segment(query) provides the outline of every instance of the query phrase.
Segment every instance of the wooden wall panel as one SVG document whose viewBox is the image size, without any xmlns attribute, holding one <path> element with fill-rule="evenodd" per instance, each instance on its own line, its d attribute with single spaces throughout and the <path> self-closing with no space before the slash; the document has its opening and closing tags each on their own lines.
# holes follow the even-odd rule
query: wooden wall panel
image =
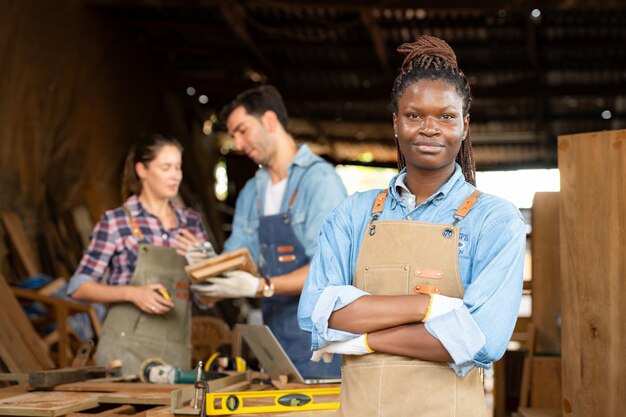
<svg viewBox="0 0 626 417">
<path fill-rule="evenodd" d="M 53 203 L 60 212 L 80 204 L 86 204 L 85 188 L 98 189 L 101 206 L 97 209 L 111 208 L 119 204 L 120 177 L 124 158 L 130 144 L 142 131 L 162 129 L 168 120 L 161 114 L 166 83 L 148 49 L 139 42 L 138 38 L 112 18 L 88 8 L 82 1 L 68 1 L 4 0 L 0 14 L 0 171 L 0 208 L 18 211 L 34 248 L 34 236 L 41 225 L 48 205 Z"/>
<path fill-rule="evenodd" d="M 626 130 L 559 136 L 558 155 L 561 179 L 560 212 L 562 307 L 563 412 L 565 417 L 608 416 L 624 415 L 626 408 L 626 364 L 623 359 L 626 348 L 626 232 Z"/>
<path fill-rule="evenodd" d="M 532 262 L 532 319 L 537 330 L 535 352 L 539 354 L 545 353 L 556 354 L 560 353 L 560 328 L 559 319 L 561 311 L 560 294 L 560 275 L 559 220 L 558 216 L 559 206 L 559 194 L 555 192 L 541 192 L 534 195 L 532 210 L 532 235 L 531 240 Z"/>
</svg>

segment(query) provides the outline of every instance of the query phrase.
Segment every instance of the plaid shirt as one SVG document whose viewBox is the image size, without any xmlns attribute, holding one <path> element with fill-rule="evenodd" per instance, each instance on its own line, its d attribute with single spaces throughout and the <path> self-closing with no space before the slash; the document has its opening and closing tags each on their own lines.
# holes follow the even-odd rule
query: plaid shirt
<svg viewBox="0 0 626 417">
<path fill-rule="evenodd" d="M 105 212 L 93 231 L 91 241 L 75 273 L 70 280 L 67 293 L 72 294 L 82 283 L 89 281 L 101 282 L 108 268 L 109 272 L 106 284 L 111 285 L 127 285 L 130 281 L 136 268 L 138 240 L 133 233 L 129 219 L 122 206 Z M 166 230 L 158 218 L 146 210 L 137 197 L 133 195 L 124 204 L 131 214 L 143 235 L 140 242 L 160 246 L 175 247 L 175 237 L 181 230 L 186 228 L 201 241 L 207 240 L 207 234 L 198 212 L 188 208 L 181 208 L 170 202 L 177 218 L 177 224 L 174 228 Z"/>
</svg>

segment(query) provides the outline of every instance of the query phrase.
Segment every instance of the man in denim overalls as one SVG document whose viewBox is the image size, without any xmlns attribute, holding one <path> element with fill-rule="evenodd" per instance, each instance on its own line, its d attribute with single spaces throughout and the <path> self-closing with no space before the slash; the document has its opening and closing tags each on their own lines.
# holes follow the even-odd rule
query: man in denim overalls
<svg viewBox="0 0 626 417">
<path fill-rule="evenodd" d="M 268 325 L 300 372 L 305 377 L 339 377 L 341 361 L 339 357 L 329 364 L 311 363 L 311 336 L 299 328 L 297 321 L 297 309 L 301 291 L 309 270 L 309 262 L 317 247 L 319 231 L 326 215 L 346 197 L 346 191 L 333 166 L 315 154 L 305 145 L 297 145 L 292 136 L 286 131 L 287 113 L 280 94 L 273 86 L 263 86 L 242 92 L 222 112 L 221 117 L 234 141 L 236 149 L 243 152 L 260 166 L 254 178 L 248 181 L 238 197 L 231 235 L 224 245 L 224 253 L 246 246 L 258 264 L 261 276 L 257 277 L 242 271 L 229 272 L 228 276 L 208 280 L 214 284 L 207 287 L 207 295 L 230 298 L 243 297 L 263 297 L 262 307 L 264 323 Z"/>
</svg>

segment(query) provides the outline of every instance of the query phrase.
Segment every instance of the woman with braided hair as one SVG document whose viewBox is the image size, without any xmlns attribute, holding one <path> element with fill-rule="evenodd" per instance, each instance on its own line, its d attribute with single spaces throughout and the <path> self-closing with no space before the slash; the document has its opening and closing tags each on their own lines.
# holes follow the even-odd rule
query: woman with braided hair
<svg viewBox="0 0 626 417">
<path fill-rule="evenodd" d="M 374 415 L 435 417 L 452 416 L 483 416 L 487 414 L 481 372 L 502 356 L 513 331 L 521 298 L 526 225 L 518 209 L 505 200 L 479 192 L 475 186 L 475 169 L 470 138 L 470 88 L 450 46 L 441 39 L 422 35 L 414 42 L 398 48 L 406 57 L 393 86 L 393 124 L 398 152 L 399 173 L 391 181 L 387 189 L 358 193 L 348 198 L 327 217 L 320 235 L 319 249 L 312 262 L 299 307 L 299 325 L 312 335 L 313 361 L 329 361 L 335 353 L 344 355 L 339 415 L 352 416 Z"/>
</svg>

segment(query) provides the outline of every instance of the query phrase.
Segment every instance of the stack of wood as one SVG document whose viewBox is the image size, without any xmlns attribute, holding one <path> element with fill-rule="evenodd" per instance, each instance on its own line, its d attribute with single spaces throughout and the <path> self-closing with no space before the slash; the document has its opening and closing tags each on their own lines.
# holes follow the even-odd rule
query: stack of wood
<svg viewBox="0 0 626 417">
<path fill-rule="evenodd" d="M 196 390 L 191 384 L 155 384 L 119 381 L 114 378 L 97 378 L 104 375 L 106 371 L 102 368 L 69 368 L 51 371 L 37 372 L 24 375 L 24 384 L 0 389 L 0 416 L 42 416 L 46 417 L 63 416 L 73 417 L 104 416 L 173 416 L 180 413 L 199 415 L 199 409 L 193 409 L 191 402 Z M 228 376 L 208 382 L 210 392 L 241 391 L 250 389 L 251 373 L 234 373 Z"/>
<path fill-rule="evenodd" d="M 1 271 L 11 278 L 11 282 L 19 281 L 36 274 L 46 274 L 51 276 L 68 278 L 73 273 L 81 258 L 84 249 L 87 245 L 93 224 L 88 209 L 82 205 L 63 213 L 57 213 L 54 209 L 44 210 L 38 231 L 32 241 L 26 232 L 21 218 L 15 211 L 0 211 L 0 235 L 3 244 L 0 248 L 0 256 L 3 262 Z"/>
</svg>

